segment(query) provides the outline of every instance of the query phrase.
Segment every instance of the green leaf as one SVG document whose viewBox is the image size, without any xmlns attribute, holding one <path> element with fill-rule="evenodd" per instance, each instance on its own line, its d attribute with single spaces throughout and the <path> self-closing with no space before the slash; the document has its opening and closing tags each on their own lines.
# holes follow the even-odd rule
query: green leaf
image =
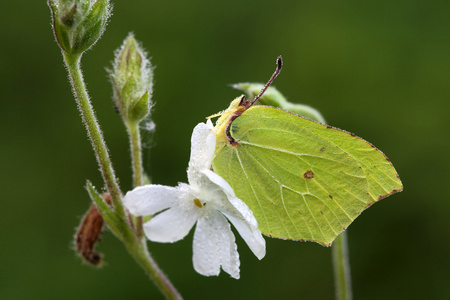
<svg viewBox="0 0 450 300">
<path fill-rule="evenodd" d="M 120 238 L 124 238 L 123 237 L 129 229 L 125 221 L 116 215 L 113 210 L 111 206 L 106 203 L 101 195 L 97 192 L 95 188 L 90 181 L 87 181 L 86 187 L 90 197 L 96 205 L 101 215 L 113 233 Z"/>
<path fill-rule="evenodd" d="M 250 107 L 241 114 L 237 113 L 242 108 L 235 99 L 227 111 L 223 113 L 216 126 L 217 145 L 213 165 L 214 171 L 225 179 L 235 191 L 236 195 L 246 203 L 253 212 L 259 224 L 259 228 L 265 235 L 285 239 L 314 241 L 323 245 L 330 246 L 333 240 L 365 209 L 373 203 L 402 189 L 402 184 L 394 168 L 386 156 L 371 144 L 355 135 L 342 130 L 315 122 L 286 111 L 271 107 L 258 106 Z"/>
</svg>

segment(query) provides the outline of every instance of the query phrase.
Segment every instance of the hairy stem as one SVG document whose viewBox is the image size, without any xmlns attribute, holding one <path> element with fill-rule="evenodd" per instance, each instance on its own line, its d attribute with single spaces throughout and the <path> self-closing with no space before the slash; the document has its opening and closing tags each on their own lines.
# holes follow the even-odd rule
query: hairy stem
<svg viewBox="0 0 450 300">
<path fill-rule="evenodd" d="M 333 244 L 332 249 L 332 254 L 334 274 L 335 281 L 336 297 L 337 300 L 352 300 L 352 294 L 351 281 L 349 259 L 348 252 L 347 233 L 344 231 L 337 237 Z"/>
<path fill-rule="evenodd" d="M 130 123 L 132 124 L 127 124 L 127 128 L 129 136 L 130 141 L 131 153 L 133 173 L 133 183 L 134 187 L 141 186 L 143 183 L 143 173 L 142 156 L 141 139 L 139 127 L 137 123 Z"/>
<path fill-rule="evenodd" d="M 131 153 L 132 162 L 133 178 L 133 183 L 134 187 L 141 186 L 143 183 L 143 166 L 142 153 L 141 138 L 139 126 L 137 122 L 126 122 L 126 125 L 130 141 Z M 143 221 L 141 216 L 134 218 L 135 222 L 136 234 L 139 239 L 143 236 Z"/>
<path fill-rule="evenodd" d="M 77 103 L 78 108 L 80 112 L 96 155 L 97 160 L 105 183 L 108 191 L 111 196 L 114 207 L 113 217 L 106 215 L 111 213 L 110 208 L 94 190 L 92 186 L 88 185 L 91 196 L 96 203 L 104 219 L 115 223 L 110 225 L 111 229 L 117 237 L 123 241 L 128 251 L 146 272 L 167 299 L 182 299 L 172 284 L 159 268 L 148 252 L 144 239 L 135 234 L 130 226 L 121 201 L 122 196 L 116 180 L 115 173 L 111 163 L 106 145 L 87 92 L 80 66 L 81 55 L 71 55 L 64 53 L 64 58 Z M 139 157 L 140 155 L 140 138 L 139 131 L 135 137 L 139 140 L 138 147 Z M 140 170 L 139 180 L 142 181 L 142 167 Z"/>
<path fill-rule="evenodd" d="M 181 295 L 177 291 L 165 275 L 159 268 L 147 250 L 146 243 L 145 239 L 141 239 L 141 242 L 136 241 L 133 243 L 126 243 L 127 249 L 129 252 L 143 269 L 144 269 L 150 278 L 155 284 L 166 298 L 167 299 L 175 300 L 182 299 Z"/>
<path fill-rule="evenodd" d="M 121 192 L 116 179 L 115 173 L 110 160 L 108 150 L 98 123 L 91 103 L 86 88 L 81 70 L 80 63 L 81 55 L 72 55 L 64 53 L 64 60 L 67 68 L 77 104 L 88 133 L 89 138 L 92 144 L 107 190 L 111 196 L 115 211 L 120 217 L 125 219 L 125 214 L 123 206 L 121 202 Z"/>
</svg>

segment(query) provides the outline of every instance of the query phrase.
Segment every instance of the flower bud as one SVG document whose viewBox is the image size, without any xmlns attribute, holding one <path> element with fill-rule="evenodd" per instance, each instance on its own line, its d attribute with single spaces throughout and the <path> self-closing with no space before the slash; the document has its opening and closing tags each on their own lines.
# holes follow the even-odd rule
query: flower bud
<svg viewBox="0 0 450 300">
<path fill-rule="evenodd" d="M 289 102 L 275 87 L 270 86 L 265 92 L 258 100 L 256 104 L 263 105 L 271 106 L 283 109 L 294 113 L 304 117 L 321 123 L 325 123 L 325 120 L 321 113 L 315 109 L 307 105 Z M 256 83 L 240 83 L 232 85 L 233 88 L 246 92 L 248 98 L 251 99 L 257 96 L 264 87 L 264 84 Z"/>
<path fill-rule="evenodd" d="M 81 54 L 95 44 L 104 32 L 111 10 L 110 0 L 49 0 L 48 3 L 52 13 L 52 21 L 54 33 L 58 44 L 65 53 L 77 55 Z"/>
<path fill-rule="evenodd" d="M 151 107 L 151 100 L 153 80 L 153 71 L 149 60 L 145 52 L 132 34 L 129 34 L 121 47 L 116 52 L 113 69 L 109 71 L 114 91 L 114 103 L 117 109 L 126 122 L 139 122 L 149 114 Z"/>
</svg>

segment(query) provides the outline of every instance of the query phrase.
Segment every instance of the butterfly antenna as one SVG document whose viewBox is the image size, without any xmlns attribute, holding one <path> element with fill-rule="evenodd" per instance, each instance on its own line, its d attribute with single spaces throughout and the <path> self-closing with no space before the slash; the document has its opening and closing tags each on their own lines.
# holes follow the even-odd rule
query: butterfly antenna
<svg viewBox="0 0 450 300">
<path fill-rule="evenodd" d="M 247 107 L 247 108 L 254 104 L 265 92 L 269 86 L 270 86 L 273 81 L 278 75 L 280 72 L 282 68 L 283 63 L 282 58 L 280 55 L 277 59 L 276 64 L 277 62 L 277 67 L 275 71 L 269 80 L 259 94 L 251 101 Z"/>
</svg>

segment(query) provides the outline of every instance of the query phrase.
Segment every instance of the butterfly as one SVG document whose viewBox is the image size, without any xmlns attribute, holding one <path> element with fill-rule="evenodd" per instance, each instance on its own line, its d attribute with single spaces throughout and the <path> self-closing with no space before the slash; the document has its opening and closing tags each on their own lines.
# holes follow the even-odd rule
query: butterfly
<svg viewBox="0 0 450 300">
<path fill-rule="evenodd" d="M 216 136 L 216 147 L 212 165 L 213 170 L 229 183 L 238 197 L 246 203 L 252 211 L 259 224 L 259 229 L 267 236 L 290 240 L 312 241 L 327 246 L 365 209 L 380 200 L 403 189 L 401 181 L 390 160 L 378 149 L 370 143 L 351 133 L 331 126 L 316 122 L 282 109 L 274 107 L 254 105 L 281 71 L 283 58 L 278 57 L 276 70 L 268 82 L 257 96 L 252 100 L 246 100 L 244 94 L 232 101 L 227 110 L 210 117 L 220 116 L 214 129 Z"/>
</svg>

